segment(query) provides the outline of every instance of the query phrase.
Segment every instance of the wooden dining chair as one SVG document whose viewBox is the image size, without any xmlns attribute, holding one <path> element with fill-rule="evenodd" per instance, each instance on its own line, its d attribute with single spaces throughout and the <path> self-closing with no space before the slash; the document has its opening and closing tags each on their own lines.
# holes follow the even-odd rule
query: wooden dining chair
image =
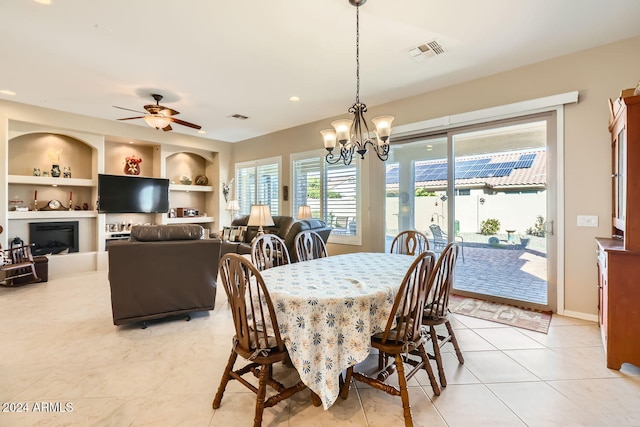
<svg viewBox="0 0 640 427">
<path fill-rule="evenodd" d="M 423 368 L 427 372 L 434 394 L 439 395 L 440 391 L 424 346 L 426 338 L 421 332 L 421 320 L 426 301 L 429 278 L 432 272 L 435 260 L 435 253 L 427 251 L 419 254 L 408 270 L 396 296 L 384 331 L 371 337 L 371 345 L 379 351 L 394 357 L 399 387 L 385 381 L 386 375 L 373 378 L 362 372 L 354 372 L 353 365 L 347 369 L 344 385 L 341 392 L 341 397 L 345 400 L 348 396 L 351 379 L 357 380 L 395 396 L 401 396 L 404 414 L 405 426 L 413 426 L 407 387 L 407 381 Z M 420 361 L 414 363 L 410 371 L 405 374 L 404 359 L 409 352 L 414 352 L 420 356 Z"/>
<path fill-rule="evenodd" d="M 278 236 L 273 234 L 262 234 L 255 239 L 251 246 L 251 259 L 253 263 L 258 269 L 260 271 L 270 268 L 290 263 L 290 256 L 284 240 Z"/>
<path fill-rule="evenodd" d="M 0 245 L 1 254 L 0 259 L 0 285 L 7 286 L 13 286 L 16 278 L 24 278 L 22 284 L 41 282 L 37 274 L 33 257 L 31 250 L 32 245 L 22 245 L 3 250 Z"/>
<path fill-rule="evenodd" d="M 410 255 L 412 256 L 417 255 L 430 249 L 428 238 L 425 234 L 415 230 L 405 230 L 396 235 L 391 246 L 390 253 Z M 383 369 L 388 363 L 388 356 L 381 352 L 379 355 L 379 369 Z"/>
<path fill-rule="evenodd" d="M 429 240 L 425 234 L 415 230 L 405 230 L 396 235 L 392 243 L 390 253 L 404 254 L 409 255 L 416 255 L 425 251 L 430 250 Z"/>
<path fill-rule="evenodd" d="M 449 296 L 453 285 L 453 274 L 459 250 L 459 243 L 451 242 L 444 248 L 439 258 L 429 281 L 427 301 L 423 312 L 422 321 L 423 328 L 428 332 L 437 366 L 441 386 L 445 388 L 447 384 L 441 354 L 441 348 L 450 341 L 453 346 L 460 365 L 465 362 L 450 322 Z M 447 334 L 437 332 L 436 326 L 445 324 Z"/>
<path fill-rule="evenodd" d="M 294 246 L 298 263 L 299 262 L 319 258 L 328 257 L 328 252 L 323 239 L 318 233 L 310 230 L 305 231 L 302 231 L 295 236 L 294 242 Z"/>
<path fill-rule="evenodd" d="M 236 380 L 256 394 L 256 403 L 254 421 L 254 427 L 261 426 L 264 409 L 272 406 L 306 388 L 302 380 L 288 388 L 273 378 L 273 364 L 284 361 L 288 355 L 280 333 L 273 304 L 260 272 L 246 257 L 231 253 L 224 255 L 220 262 L 219 272 L 231 310 L 235 329 L 230 356 L 221 379 L 219 387 L 212 404 L 213 409 L 219 409 L 227 383 L 231 380 Z M 257 388 L 243 376 L 250 373 L 259 379 Z M 238 356 L 246 360 L 247 364 L 239 369 L 233 370 Z M 271 387 L 277 392 L 266 399 L 267 386 Z"/>
</svg>

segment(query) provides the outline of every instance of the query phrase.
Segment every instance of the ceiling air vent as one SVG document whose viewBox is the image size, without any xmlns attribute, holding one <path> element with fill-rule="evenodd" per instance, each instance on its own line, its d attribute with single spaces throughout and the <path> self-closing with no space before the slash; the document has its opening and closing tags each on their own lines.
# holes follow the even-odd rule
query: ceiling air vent
<svg viewBox="0 0 640 427">
<path fill-rule="evenodd" d="M 230 116 L 227 117 L 230 118 L 240 120 L 245 120 L 249 118 L 250 117 L 239 114 L 234 114 Z"/>
<path fill-rule="evenodd" d="M 433 40 L 420 45 L 414 48 L 409 50 L 410 55 L 418 62 L 424 61 L 425 59 L 439 55 L 444 53 L 446 51 L 444 49 L 437 41 Z"/>
</svg>

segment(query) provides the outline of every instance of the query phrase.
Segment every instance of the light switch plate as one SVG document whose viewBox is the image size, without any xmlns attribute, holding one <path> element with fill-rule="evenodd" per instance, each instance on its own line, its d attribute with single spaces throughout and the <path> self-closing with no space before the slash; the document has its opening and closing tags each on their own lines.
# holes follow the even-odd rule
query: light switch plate
<svg viewBox="0 0 640 427">
<path fill-rule="evenodd" d="M 578 215 L 577 218 L 577 226 L 582 227 L 597 227 L 598 225 L 598 216 L 594 215 Z"/>
</svg>

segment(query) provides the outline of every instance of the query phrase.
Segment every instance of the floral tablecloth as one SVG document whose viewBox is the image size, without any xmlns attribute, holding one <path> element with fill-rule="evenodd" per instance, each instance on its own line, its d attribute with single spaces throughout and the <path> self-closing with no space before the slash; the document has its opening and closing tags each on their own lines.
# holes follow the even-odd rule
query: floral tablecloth
<svg viewBox="0 0 640 427">
<path fill-rule="evenodd" d="M 297 369 L 303 382 L 321 398 L 325 409 L 329 408 L 339 395 L 339 376 L 343 370 L 364 360 L 370 352 L 370 336 L 384 329 L 397 291 L 407 270 L 415 258 L 411 256 L 381 253 L 354 253 L 334 256 L 267 269 L 262 274 L 275 308 L 280 330 L 289 352 L 293 364 Z"/>
</svg>

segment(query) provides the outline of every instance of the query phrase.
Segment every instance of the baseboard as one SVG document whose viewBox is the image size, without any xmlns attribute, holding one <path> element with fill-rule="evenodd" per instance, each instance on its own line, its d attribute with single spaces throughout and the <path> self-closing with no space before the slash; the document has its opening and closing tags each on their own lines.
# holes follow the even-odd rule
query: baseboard
<svg viewBox="0 0 640 427">
<path fill-rule="evenodd" d="M 584 313 L 580 312 L 576 312 L 568 310 L 563 310 L 565 311 L 561 314 L 564 316 L 585 320 L 596 322 L 598 322 L 598 315 Z"/>
</svg>

